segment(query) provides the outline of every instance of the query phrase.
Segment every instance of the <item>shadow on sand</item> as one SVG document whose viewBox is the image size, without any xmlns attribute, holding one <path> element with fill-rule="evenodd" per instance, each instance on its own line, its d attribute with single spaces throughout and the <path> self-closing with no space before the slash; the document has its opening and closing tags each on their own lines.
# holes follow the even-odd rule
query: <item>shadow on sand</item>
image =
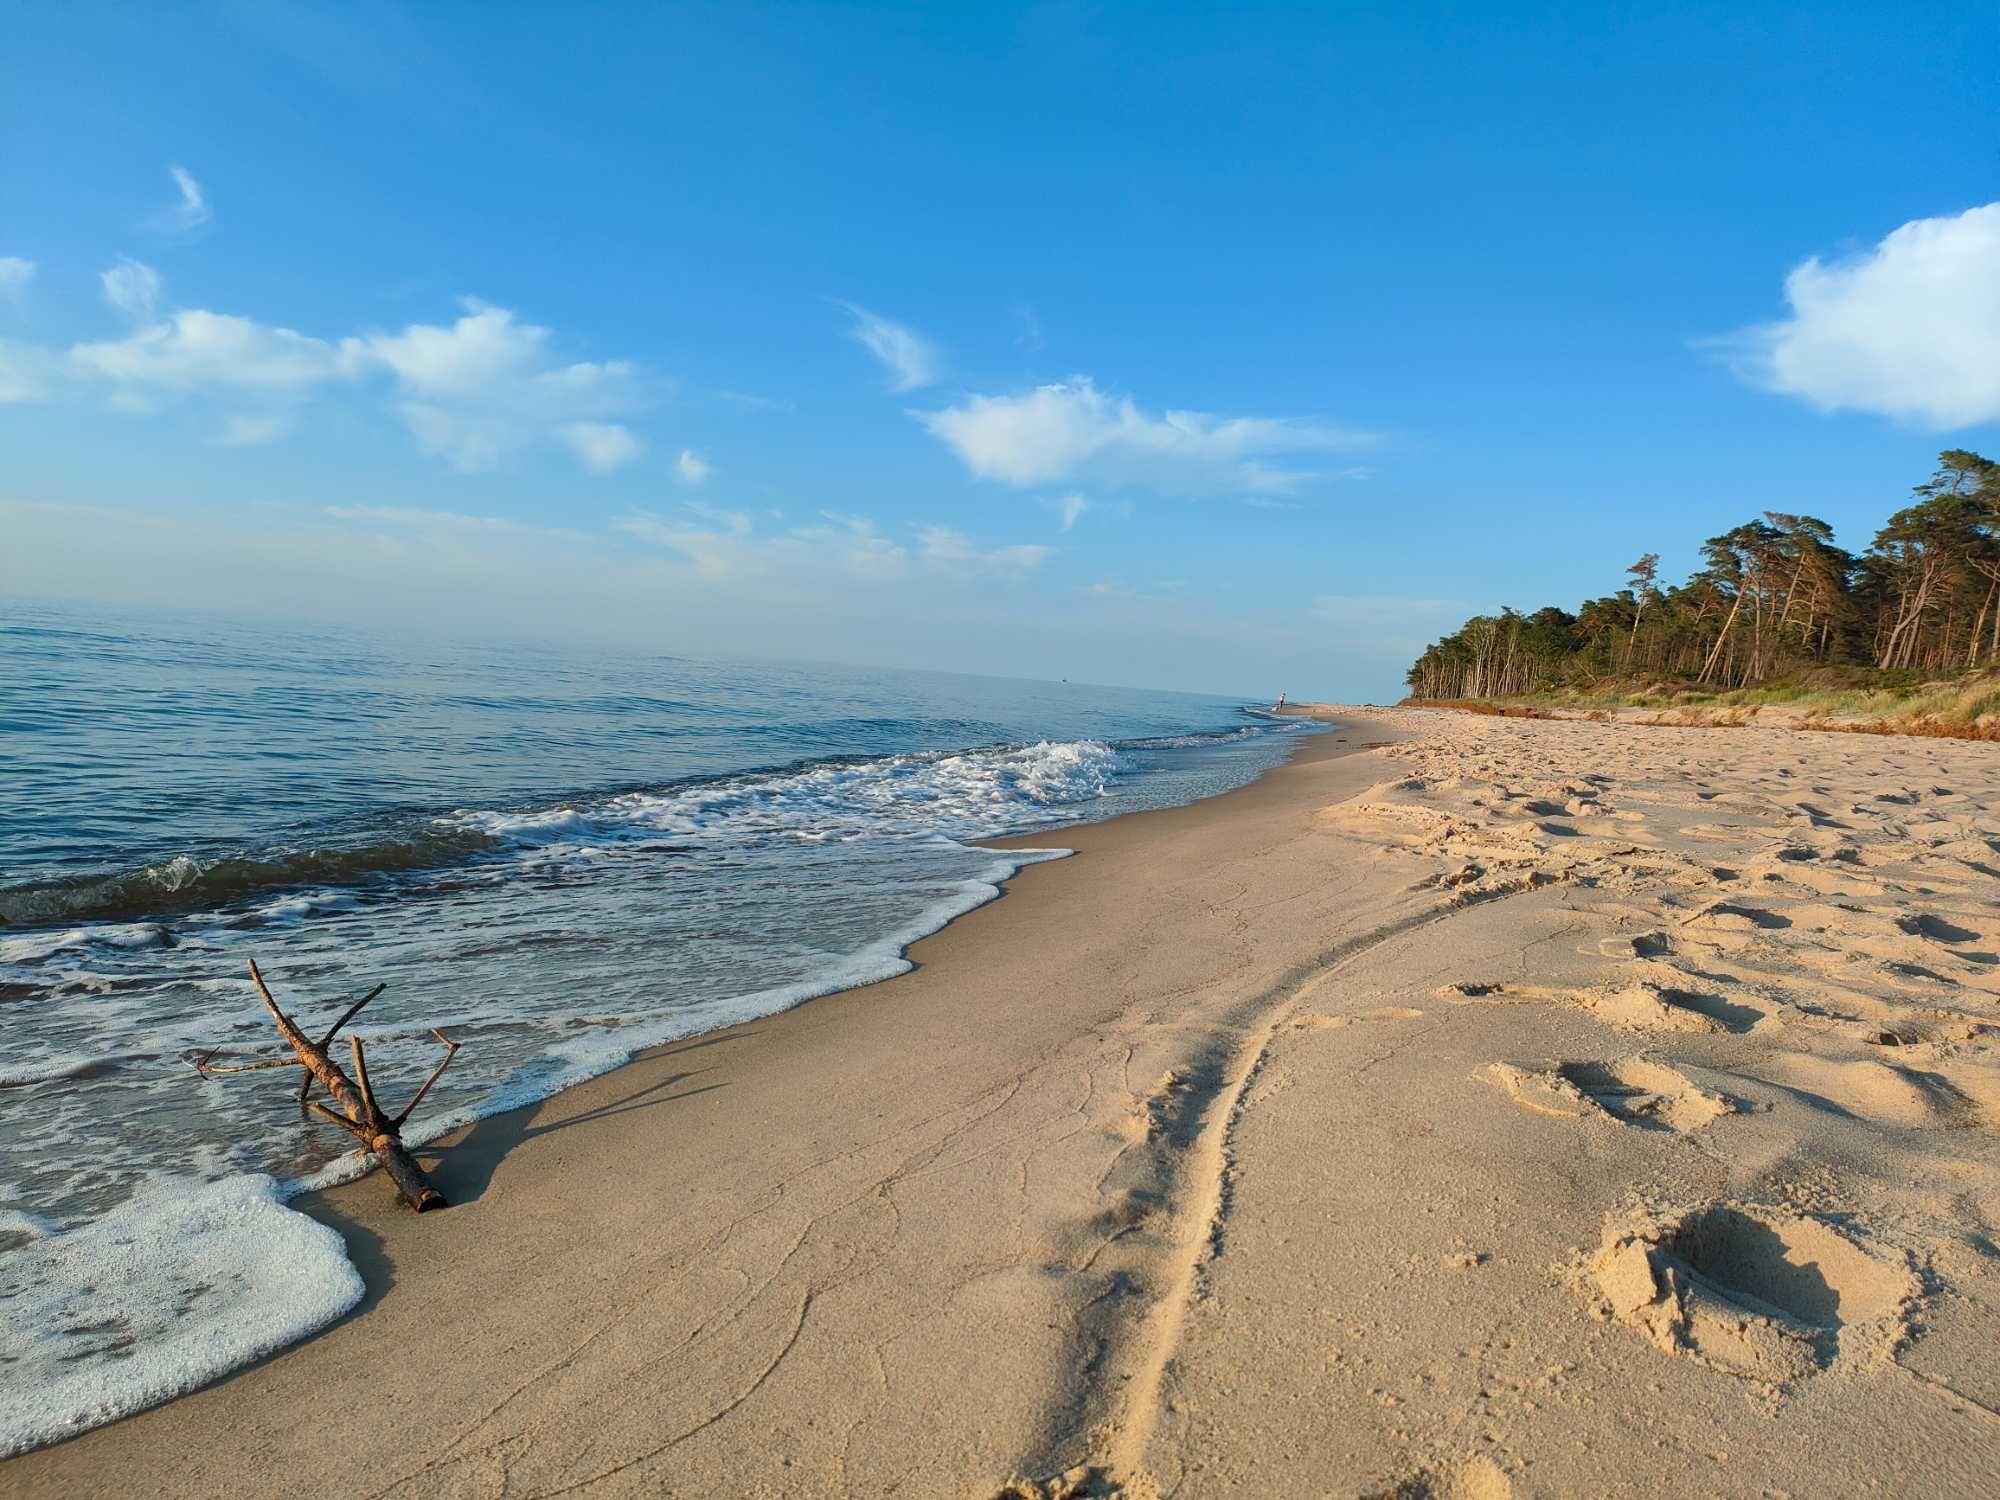
<svg viewBox="0 0 2000 1500">
<path fill-rule="evenodd" d="M 656 1108 L 727 1087 L 719 1082 L 684 1089 L 677 1087 L 712 1070 L 696 1067 L 668 1074 L 591 1109 L 546 1122 L 537 1118 L 550 1101 L 543 1100 L 476 1121 L 461 1137 L 420 1147 L 414 1153 L 453 1206 L 478 1202 L 490 1185 L 495 1170 L 507 1154 L 526 1141 L 636 1111 Z M 680 1056 L 754 1035 L 753 1031 L 738 1030 L 668 1045 L 648 1055 L 654 1061 Z"/>
</svg>

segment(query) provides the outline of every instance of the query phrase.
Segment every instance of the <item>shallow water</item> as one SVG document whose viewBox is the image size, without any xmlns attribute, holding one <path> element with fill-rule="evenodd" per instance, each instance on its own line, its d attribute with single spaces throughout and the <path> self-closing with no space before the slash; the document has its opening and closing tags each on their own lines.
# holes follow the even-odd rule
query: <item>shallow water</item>
<svg viewBox="0 0 2000 1500">
<path fill-rule="evenodd" d="M 359 1024 L 376 1088 L 394 1109 L 437 1057 L 432 1026 L 467 1044 L 418 1116 L 419 1135 L 549 1093 L 655 1044 L 903 971 L 905 945 L 983 901 L 1034 852 L 981 849 L 984 838 L 1062 824 L 1190 801 L 1244 783 L 1285 756 L 1300 728 L 1222 699 L 1049 683 L 797 664 L 702 662 L 642 652 L 426 643 L 37 608 L 0 614 L 0 1297 L 0 1453 L 161 1398 L 334 1318 L 359 1287 L 337 1244 L 314 1239 L 281 1201 L 302 1179 L 353 1165 L 335 1128 L 300 1117 L 286 1071 L 202 1078 L 188 1060 L 215 1047 L 236 1062 L 279 1056 L 272 1026 L 244 972 L 253 957 L 308 1031 L 329 1023 L 346 998 L 387 982 Z M 288 1311 L 251 1326 L 239 1316 L 253 1296 L 269 1303 L 272 1246 L 284 1242 Z"/>
</svg>

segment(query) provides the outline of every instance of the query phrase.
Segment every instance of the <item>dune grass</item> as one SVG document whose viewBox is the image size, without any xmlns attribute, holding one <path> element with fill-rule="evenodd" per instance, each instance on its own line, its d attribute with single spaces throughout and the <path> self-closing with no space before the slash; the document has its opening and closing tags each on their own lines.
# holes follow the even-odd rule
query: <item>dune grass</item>
<svg viewBox="0 0 2000 1500">
<path fill-rule="evenodd" d="M 1516 697 L 1473 700 L 1409 700 L 1410 704 L 1516 717 L 1627 717 L 1633 710 L 1649 710 L 1664 717 L 1655 721 L 1711 727 L 1738 727 L 1753 723 L 1835 732 L 1936 736 L 2000 741 L 2000 674 L 1982 670 L 1943 680 L 1918 673 L 1839 668 L 1814 671 L 1754 687 L 1714 690 L 1683 681 L 1604 681 Z"/>
</svg>

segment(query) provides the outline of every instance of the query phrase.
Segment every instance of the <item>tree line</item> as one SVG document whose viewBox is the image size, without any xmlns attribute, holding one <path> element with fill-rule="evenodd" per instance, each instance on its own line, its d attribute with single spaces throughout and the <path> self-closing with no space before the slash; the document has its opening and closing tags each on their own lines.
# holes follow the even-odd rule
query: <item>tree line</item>
<svg viewBox="0 0 2000 1500">
<path fill-rule="evenodd" d="M 1510 608 L 1477 617 L 1427 648 L 1407 673 L 1407 683 L 1416 698 L 1476 698 L 1517 695 L 1614 679 L 1676 680 L 1716 690 L 1760 685 L 1810 667 L 1841 666 L 1946 673 L 2000 663 L 2000 465 L 1966 449 L 1941 452 L 1936 470 L 1858 555 L 1838 547 L 1831 526 L 1811 516 L 1771 511 L 1704 542 L 1704 565 L 1679 586 L 1659 583 L 1657 553 L 1646 553 L 1627 569 L 1627 585 L 1572 612 L 1549 605 L 1526 615 Z"/>
</svg>

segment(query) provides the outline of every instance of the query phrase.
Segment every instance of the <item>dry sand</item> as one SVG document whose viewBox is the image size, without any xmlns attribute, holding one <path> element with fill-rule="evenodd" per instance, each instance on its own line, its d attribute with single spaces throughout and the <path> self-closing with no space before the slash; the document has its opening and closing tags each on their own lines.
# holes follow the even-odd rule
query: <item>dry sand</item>
<svg viewBox="0 0 2000 1500">
<path fill-rule="evenodd" d="M 1027 870 L 999 901 L 916 946 L 914 974 L 671 1048 L 531 1109 L 485 1122 L 433 1154 L 456 1208 L 420 1219 L 394 1209 L 379 1179 L 331 1193 L 315 1210 L 346 1233 L 371 1290 L 362 1311 L 319 1337 L 189 1398 L 0 1467 L 7 1494 L 889 1495 L 1108 1494 L 1144 1496 L 1996 1495 L 2000 1471 L 2000 756 L 1980 744 L 1365 711 L 1248 790 L 1070 833 L 1077 858 Z"/>
</svg>

